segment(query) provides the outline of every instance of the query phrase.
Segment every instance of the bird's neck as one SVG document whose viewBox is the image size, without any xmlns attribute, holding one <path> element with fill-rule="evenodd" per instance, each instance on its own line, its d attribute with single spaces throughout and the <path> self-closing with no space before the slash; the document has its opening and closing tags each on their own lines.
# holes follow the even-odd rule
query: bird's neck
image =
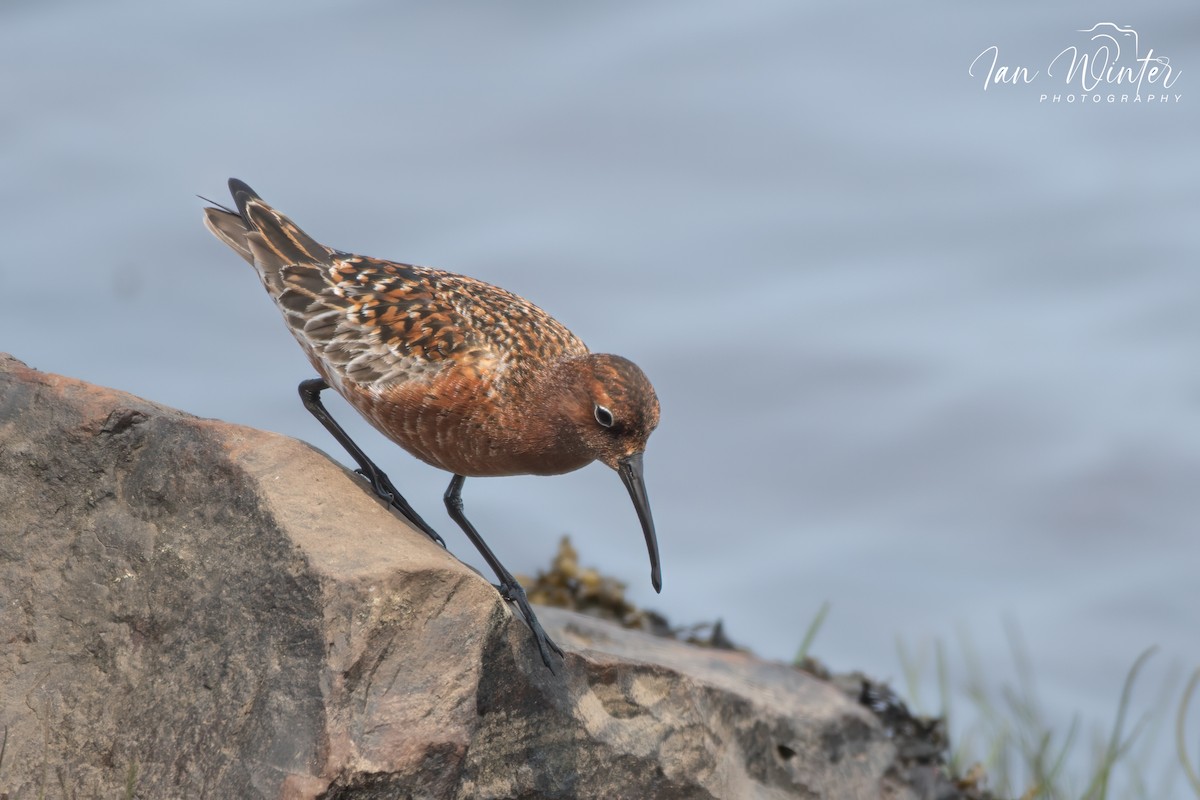
<svg viewBox="0 0 1200 800">
<path fill-rule="evenodd" d="M 562 359 L 543 371 L 528 385 L 518 401 L 507 413 L 518 416 L 507 428 L 514 436 L 511 452 L 522 454 L 521 459 L 527 471 L 533 474 L 558 474 L 575 470 L 591 462 L 593 458 L 577 433 L 578 428 L 571 416 L 588 401 L 579 394 L 584 391 L 580 377 L 585 372 L 587 356 Z"/>
</svg>

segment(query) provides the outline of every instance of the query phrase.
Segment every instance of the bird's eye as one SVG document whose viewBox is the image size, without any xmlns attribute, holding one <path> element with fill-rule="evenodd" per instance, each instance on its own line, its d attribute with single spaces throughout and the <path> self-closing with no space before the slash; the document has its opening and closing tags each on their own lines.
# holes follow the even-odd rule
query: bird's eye
<svg viewBox="0 0 1200 800">
<path fill-rule="evenodd" d="M 600 425 L 606 428 L 612 427 L 614 423 L 614 418 L 611 411 L 602 405 L 596 404 L 594 408 L 594 414 L 595 418 Z"/>
</svg>

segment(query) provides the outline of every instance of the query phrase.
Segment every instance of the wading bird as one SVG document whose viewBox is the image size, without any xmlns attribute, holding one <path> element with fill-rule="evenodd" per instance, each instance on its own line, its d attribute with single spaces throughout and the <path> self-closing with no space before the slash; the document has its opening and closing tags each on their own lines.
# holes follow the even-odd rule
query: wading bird
<svg viewBox="0 0 1200 800">
<path fill-rule="evenodd" d="M 645 536 L 655 591 L 661 591 L 661 574 L 655 530 L 643 477 L 643 455 L 648 438 L 659 422 L 659 404 L 652 386 L 640 368 L 621 356 L 593 353 L 567 328 L 524 298 L 481 281 L 444 271 L 350 254 L 317 243 L 237 178 L 228 181 L 236 210 L 215 204 L 205 210 L 207 228 L 253 266 L 320 377 L 303 381 L 298 388 L 305 406 L 347 450 L 378 495 L 439 544 L 445 544 L 330 415 L 319 398 L 322 391 L 332 387 L 383 434 L 420 460 L 453 474 L 443 499 L 448 511 L 496 573 L 500 595 L 518 607 L 531 630 L 543 661 L 553 670 L 550 652 L 563 653 L 545 634 L 515 577 L 501 564 L 464 513 L 461 491 L 466 477 L 562 474 L 598 460 L 617 471 L 632 499 Z"/>
</svg>

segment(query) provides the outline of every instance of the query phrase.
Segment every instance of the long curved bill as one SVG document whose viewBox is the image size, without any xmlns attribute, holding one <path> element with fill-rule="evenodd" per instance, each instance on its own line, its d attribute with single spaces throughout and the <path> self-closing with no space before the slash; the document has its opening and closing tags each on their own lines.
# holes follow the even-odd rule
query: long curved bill
<svg viewBox="0 0 1200 800">
<path fill-rule="evenodd" d="M 655 529 L 643 476 L 643 453 L 637 453 L 617 462 L 619 476 L 627 489 L 633 502 L 643 529 L 651 563 L 651 580 L 656 592 L 661 592 L 661 573 L 659 555 Z"/>
</svg>

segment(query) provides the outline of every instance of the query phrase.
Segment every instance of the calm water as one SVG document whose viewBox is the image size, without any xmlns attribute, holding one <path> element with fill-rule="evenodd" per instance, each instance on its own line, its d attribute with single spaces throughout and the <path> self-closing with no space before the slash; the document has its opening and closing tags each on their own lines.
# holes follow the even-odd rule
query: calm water
<svg viewBox="0 0 1200 800">
<path fill-rule="evenodd" d="M 664 560 L 664 594 L 653 596 L 638 523 L 617 477 L 598 465 L 566 477 L 471 480 L 464 492 L 470 513 L 510 568 L 527 573 L 546 563 L 560 534 L 571 533 L 587 562 L 628 579 L 633 596 L 682 622 L 723 617 L 733 637 L 772 657 L 789 658 L 822 600 L 834 607 L 814 650 L 831 665 L 902 681 L 895 640 L 918 649 L 967 631 L 995 683 L 1012 679 L 1004 619 L 1021 628 L 1043 699 L 1061 730 L 1078 713 L 1086 727 L 1109 723 L 1126 669 L 1145 646 L 1161 647 L 1134 699 L 1139 710 L 1179 696 L 1178 675 L 1200 665 L 1197 492 L 1200 475 L 1200 272 L 1200 160 L 1196 155 L 1200 12 L 1194 3 L 969 4 L 942 2 L 908 10 L 884 3 L 512 3 L 497 8 L 318 2 L 264 3 L 18 2 L 0 3 L 1 346 L 37 367 L 117 387 L 196 413 L 278 431 L 337 449 L 297 402 L 293 386 L 311 372 L 249 270 L 203 230 L 196 192 L 223 200 L 225 177 L 239 175 L 323 241 L 351 250 L 460 270 L 523 293 L 561 318 L 595 348 L 633 357 L 656 382 L 665 413 L 646 460 Z M 1139 51 L 1168 57 L 1175 74 L 1171 103 L 1039 102 L 1041 93 L 1081 93 L 1045 69 L 1066 46 L 1095 47 L 1079 30 L 1107 20 L 1137 29 Z M 440 508 L 446 476 L 420 465 L 357 424 L 351 428 L 463 557 L 481 566 Z M 967 72 L 973 59 L 996 44 L 998 65 L 1040 72 L 1030 84 L 990 86 Z M 1172 752 L 1166 733 L 1148 744 L 1166 768 Z M 1180 780 L 1152 796 L 1184 792 Z"/>
</svg>

